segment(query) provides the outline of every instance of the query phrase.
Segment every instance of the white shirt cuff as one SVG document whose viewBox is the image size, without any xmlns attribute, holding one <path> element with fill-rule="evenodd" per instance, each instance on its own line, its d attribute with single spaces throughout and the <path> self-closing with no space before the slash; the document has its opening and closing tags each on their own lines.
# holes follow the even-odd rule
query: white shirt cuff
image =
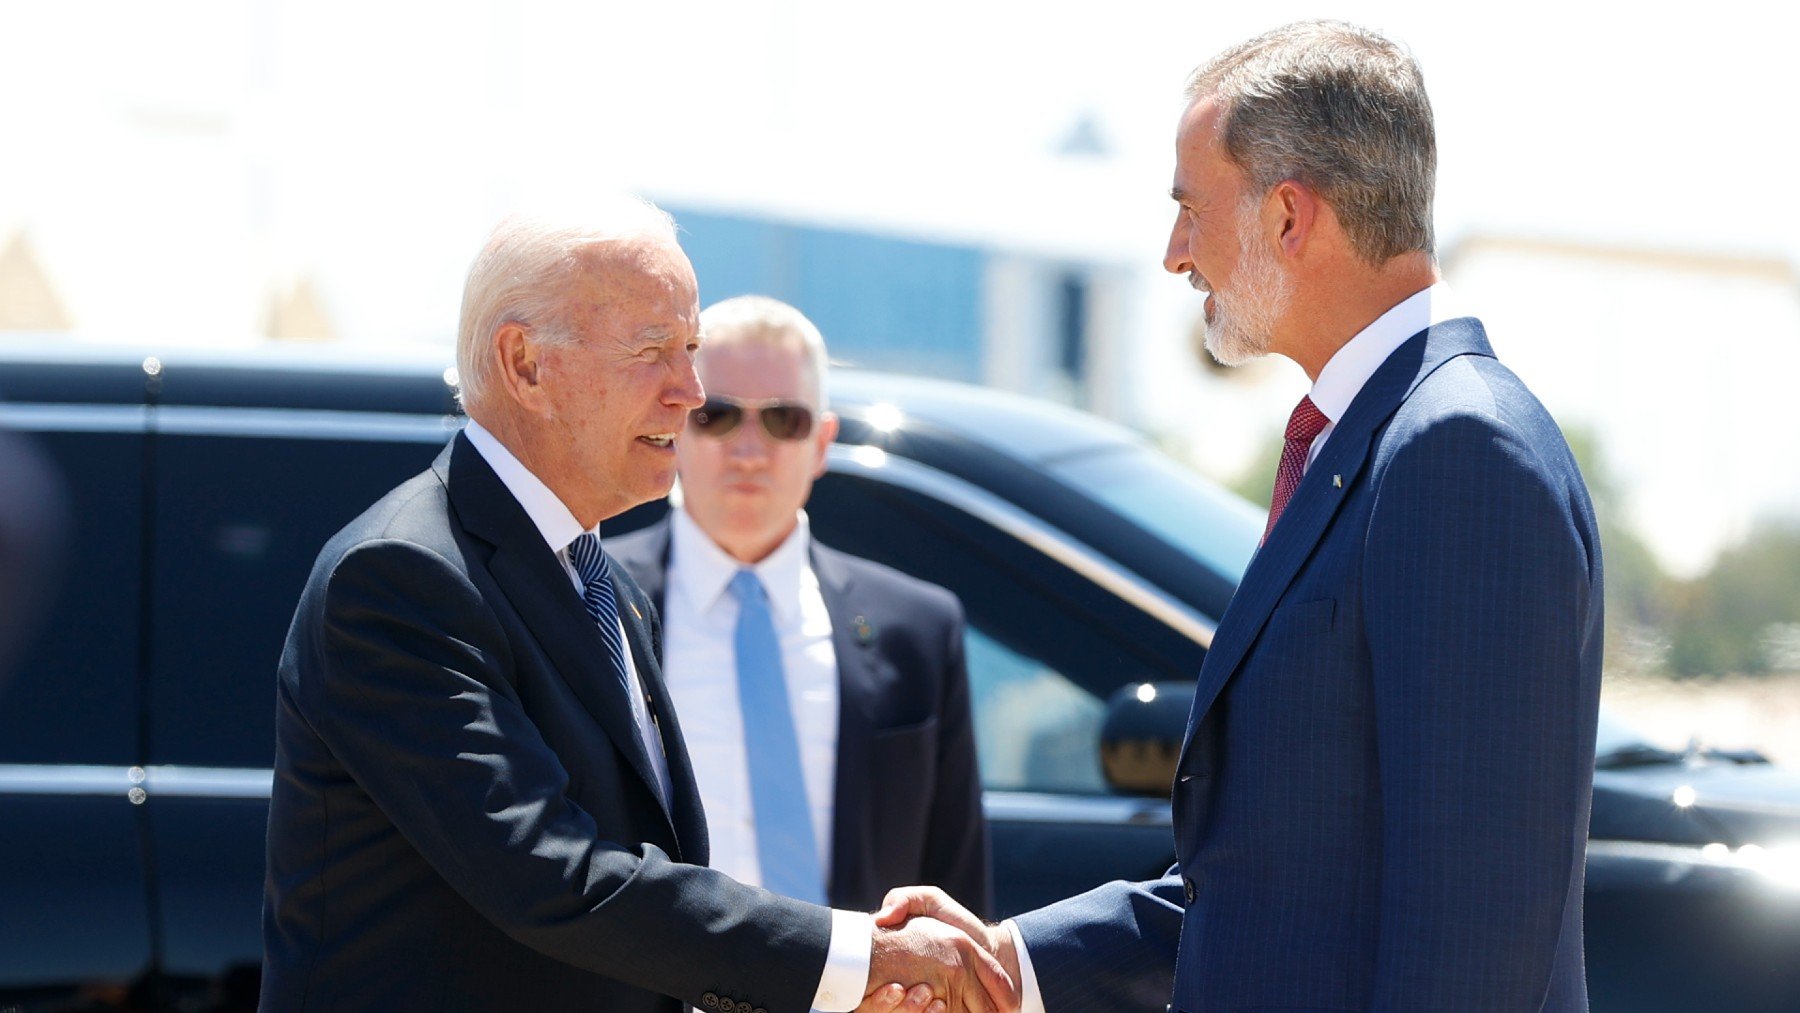
<svg viewBox="0 0 1800 1013">
<path fill-rule="evenodd" d="M 867 990 L 872 957 L 873 918 L 870 914 L 833 909 L 831 934 L 824 970 L 812 1004 L 817 1013 L 847 1013 L 861 1004 Z"/>
<path fill-rule="evenodd" d="M 1045 1013 L 1044 1003 L 1029 954 L 1015 922 L 1009 918 L 1002 923 L 1010 935 L 1018 962 L 1020 981 L 1016 983 L 1019 987 L 1021 1000 L 1020 1013 Z"/>
</svg>

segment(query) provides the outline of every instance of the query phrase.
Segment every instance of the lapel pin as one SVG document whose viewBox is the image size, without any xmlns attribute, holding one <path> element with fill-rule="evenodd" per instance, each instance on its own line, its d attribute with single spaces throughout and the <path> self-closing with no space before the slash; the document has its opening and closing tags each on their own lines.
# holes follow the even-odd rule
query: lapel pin
<svg viewBox="0 0 1800 1013">
<path fill-rule="evenodd" d="M 642 620 L 643 617 L 635 602 L 627 602 L 633 614 L 637 619 Z"/>
<path fill-rule="evenodd" d="M 875 630 L 864 615 L 856 615 L 852 621 L 853 627 L 860 642 L 864 644 L 872 643 L 875 638 Z"/>
<path fill-rule="evenodd" d="M 1332 481 L 1334 488 L 1342 488 L 1342 479 L 1341 474 L 1334 474 Z"/>
</svg>

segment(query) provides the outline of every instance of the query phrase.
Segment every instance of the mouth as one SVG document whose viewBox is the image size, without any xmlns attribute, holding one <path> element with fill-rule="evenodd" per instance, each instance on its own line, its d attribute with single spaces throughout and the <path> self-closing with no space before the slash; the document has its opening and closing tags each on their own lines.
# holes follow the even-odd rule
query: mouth
<svg viewBox="0 0 1800 1013">
<path fill-rule="evenodd" d="M 638 441 L 648 444 L 659 449 L 669 449 L 673 447 L 678 434 L 671 432 L 643 435 L 637 437 Z"/>
</svg>

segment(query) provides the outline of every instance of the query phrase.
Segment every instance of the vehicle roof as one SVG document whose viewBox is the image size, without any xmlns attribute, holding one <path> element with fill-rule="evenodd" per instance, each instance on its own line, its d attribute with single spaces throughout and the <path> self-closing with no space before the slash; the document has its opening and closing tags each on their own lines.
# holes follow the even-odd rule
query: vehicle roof
<svg viewBox="0 0 1800 1013">
<path fill-rule="evenodd" d="M 851 369 L 833 372 L 829 389 L 833 409 L 844 417 L 853 417 L 879 429 L 884 427 L 882 404 L 904 408 L 900 428 L 922 421 L 972 443 L 984 444 L 1019 458 L 1039 464 L 1104 448 L 1143 444 L 1142 438 L 1126 428 L 1070 408 L 1018 394 L 956 382 Z"/>
<path fill-rule="evenodd" d="M 452 348 L 435 344 L 380 346 L 259 340 L 225 346 L 175 342 L 100 342 L 56 334 L 0 334 L 0 398 L 26 402 L 145 404 L 148 359 L 156 359 L 156 404 L 415 412 L 455 410 L 447 399 L 454 376 Z M 882 432 L 930 427 L 961 442 L 982 445 L 1035 464 L 1118 445 L 1142 444 L 1141 438 L 1122 426 L 1038 399 L 963 383 L 840 367 L 829 379 L 833 408 L 846 419 Z"/>
<path fill-rule="evenodd" d="M 43 334 L 0 334 L 0 401 L 81 404 L 147 404 L 213 407 L 283 408 L 375 412 L 444 413 L 455 411 L 451 348 L 432 346 L 362 346 L 350 344 L 258 341 L 226 346 L 207 346 L 177 342 L 110 343 Z"/>
</svg>

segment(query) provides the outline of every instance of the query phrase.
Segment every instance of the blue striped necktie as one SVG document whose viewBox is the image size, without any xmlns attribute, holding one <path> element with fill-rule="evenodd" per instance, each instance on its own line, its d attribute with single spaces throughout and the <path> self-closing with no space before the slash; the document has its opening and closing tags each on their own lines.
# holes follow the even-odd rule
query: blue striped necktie
<svg viewBox="0 0 1800 1013">
<path fill-rule="evenodd" d="M 738 684 L 759 861 L 764 886 L 771 891 L 800 900 L 824 904 L 824 884 L 779 645 L 764 587 L 753 571 L 742 568 L 729 585 L 740 606 L 735 635 Z"/>
<path fill-rule="evenodd" d="M 568 557 L 582 583 L 582 599 L 588 615 L 596 625 L 606 645 L 614 674 L 629 694 L 631 690 L 627 672 L 616 604 L 609 577 L 609 563 L 597 536 L 590 532 L 577 537 L 568 547 Z"/>
</svg>

